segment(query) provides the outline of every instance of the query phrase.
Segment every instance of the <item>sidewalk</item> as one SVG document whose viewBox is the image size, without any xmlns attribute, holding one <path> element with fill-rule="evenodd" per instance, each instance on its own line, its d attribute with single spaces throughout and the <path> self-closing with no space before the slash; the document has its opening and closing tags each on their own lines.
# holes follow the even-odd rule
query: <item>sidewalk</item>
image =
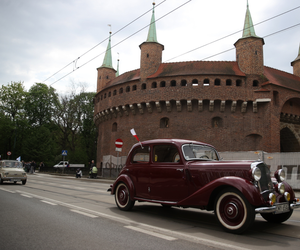
<svg viewBox="0 0 300 250">
<path fill-rule="evenodd" d="M 103 183 L 112 184 L 114 183 L 115 179 L 106 179 L 98 176 L 97 178 L 89 178 L 89 176 L 82 176 L 82 178 L 77 178 L 73 175 L 68 174 L 52 173 L 42 173 L 36 172 L 39 174 L 43 174 L 48 175 L 55 176 L 59 178 L 76 179 L 82 181 L 86 181 L 99 182 Z M 294 190 L 295 196 L 298 198 L 300 198 L 300 190 Z"/>
<path fill-rule="evenodd" d="M 86 181 L 99 182 L 113 184 L 115 180 L 116 179 L 109 179 L 103 178 L 98 176 L 97 178 L 89 178 L 89 176 L 83 176 L 80 178 L 76 178 L 75 175 L 71 174 L 52 173 L 37 172 L 35 173 L 37 174 L 44 175 L 48 175 L 57 177 L 58 178 L 75 179 L 81 181 Z"/>
</svg>

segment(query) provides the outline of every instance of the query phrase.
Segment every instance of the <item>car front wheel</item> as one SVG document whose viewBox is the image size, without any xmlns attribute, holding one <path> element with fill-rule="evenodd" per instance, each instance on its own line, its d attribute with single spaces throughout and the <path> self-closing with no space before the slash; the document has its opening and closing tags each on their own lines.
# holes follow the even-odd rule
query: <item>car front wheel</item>
<svg viewBox="0 0 300 250">
<path fill-rule="evenodd" d="M 23 180 L 22 183 L 22 185 L 25 185 L 27 180 Z"/>
<path fill-rule="evenodd" d="M 217 197 L 215 203 L 215 214 L 220 224 L 224 230 L 231 233 L 240 234 L 247 230 L 251 226 L 255 219 L 255 211 L 252 206 L 238 190 L 231 188 L 229 188 L 222 191 Z"/>
<path fill-rule="evenodd" d="M 117 205 L 120 210 L 126 211 L 131 210 L 134 205 L 135 201 L 132 201 L 130 198 L 130 193 L 128 188 L 126 184 L 122 183 L 119 183 L 116 189 L 115 196 L 115 200 Z"/>
</svg>

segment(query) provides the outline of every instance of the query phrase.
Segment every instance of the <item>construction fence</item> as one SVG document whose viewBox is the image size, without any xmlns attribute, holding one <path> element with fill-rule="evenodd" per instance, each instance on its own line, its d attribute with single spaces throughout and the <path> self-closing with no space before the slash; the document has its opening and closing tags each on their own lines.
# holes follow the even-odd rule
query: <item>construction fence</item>
<svg viewBox="0 0 300 250">
<path fill-rule="evenodd" d="M 256 161 L 258 160 L 263 161 L 269 166 L 271 171 L 271 175 L 274 176 L 274 172 L 278 169 L 284 169 L 286 174 L 286 181 L 291 185 L 293 189 L 300 189 L 300 152 L 282 153 L 269 153 L 261 151 L 239 151 L 237 152 L 218 152 L 223 160 L 251 160 Z M 126 156 L 118 157 L 112 155 L 108 155 L 103 157 L 102 167 L 101 172 L 102 177 L 115 179 L 118 175 L 121 170 L 124 166 L 126 161 Z"/>
</svg>

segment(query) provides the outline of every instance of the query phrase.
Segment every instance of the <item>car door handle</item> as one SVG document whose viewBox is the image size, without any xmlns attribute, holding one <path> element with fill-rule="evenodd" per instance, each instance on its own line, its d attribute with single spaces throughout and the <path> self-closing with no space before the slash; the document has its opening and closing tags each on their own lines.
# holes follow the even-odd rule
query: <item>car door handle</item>
<svg viewBox="0 0 300 250">
<path fill-rule="evenodd" d="M 176 169 L 176 171 L 184 172 L 183 171 L 184 169 Z"/>
</svg>

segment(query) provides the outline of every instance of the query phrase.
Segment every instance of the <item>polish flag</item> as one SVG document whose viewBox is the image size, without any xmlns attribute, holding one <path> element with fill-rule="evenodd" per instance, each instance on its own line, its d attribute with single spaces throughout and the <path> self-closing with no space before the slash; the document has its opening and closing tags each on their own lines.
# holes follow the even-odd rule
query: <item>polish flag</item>
<svg viewBox="0 0 300 250">
<path fill-rule="evenodd" d="M 130 130 L 130 131 L 133 136 L 139 141 L 140 141 L 137 135 L 136 134 L 135 130 L 133 129 Z"/>
</svg>

